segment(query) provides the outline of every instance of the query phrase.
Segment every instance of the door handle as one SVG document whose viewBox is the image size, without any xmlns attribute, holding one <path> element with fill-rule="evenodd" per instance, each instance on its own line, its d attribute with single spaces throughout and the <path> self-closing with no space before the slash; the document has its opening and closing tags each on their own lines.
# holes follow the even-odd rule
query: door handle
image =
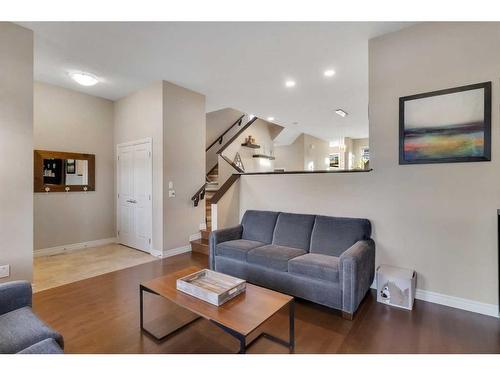
<svg viewBox="0 0 500 375">
<path fill-rule="evenodd" d="M 134 204 L 138 202 L 135 200 L 127 200 L 128 203 L 133 203 Z"/>
</svg>

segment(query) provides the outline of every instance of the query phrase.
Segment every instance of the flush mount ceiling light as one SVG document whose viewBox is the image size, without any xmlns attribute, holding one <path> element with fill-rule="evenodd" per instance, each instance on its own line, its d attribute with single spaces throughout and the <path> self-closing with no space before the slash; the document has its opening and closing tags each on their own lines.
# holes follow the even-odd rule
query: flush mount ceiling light
<svg viewBox="0 0 500 375">
<path fill-rule="evenodd" d="M 329 69 L 324 71 L 324 76 L 327 77 L 331 77 L 335 75 L 335 71 L 333 69 Z"/>
<path fill-rule="evenodd" d="M 93 75 L 89 73 L 81 72 L 72 72 L 74 73 L 70 73 L 70 76 L 74 81 L 83 86 L 93 86 L 99 82 L 99 81 L 96 76 Z"/>
<path fill-rule="evenodd" d="M 337 109 L 336 111 L 335 109 L 335 113 L 340 116 L 342 117 L 346 117 L 348 114 L 347 112 L 341 109 Z"/>
<path fill-rule="evenodd" d="M 271 116 L 269 117 L 267 117 L 267 121 L 271 122 L 275 120 L 275 118 Z"/>
<path fill-rule="evenodd" d="M 293 80 L 288 80 L 285 82 L 285 86 L 289 88 L 296 86 L 296 82 Z"/>
</svg>

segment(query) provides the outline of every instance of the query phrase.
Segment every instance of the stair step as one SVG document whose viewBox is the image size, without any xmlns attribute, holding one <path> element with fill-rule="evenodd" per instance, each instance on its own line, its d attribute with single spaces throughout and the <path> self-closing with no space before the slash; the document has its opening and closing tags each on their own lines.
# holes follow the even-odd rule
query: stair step
<svg viewBox="0 0 500 375">
<path fill-rule="evenodd" d="M 209 239 L 209 236 L 211 232 L 211 227 L 210 229 L 208 226 L 206 230 L 202 230 L 200 231 L 201 233 L 201 238 L 207 240 Z"/>
<path fill-rule="evenodd" d="M 208 255 L 209 253 L 209 247 L 208 240 L 206 239 L 201 238 L 196 240 L 190 241 L 192 251 L 195 252 L 204 254 Z"/>
</svg>

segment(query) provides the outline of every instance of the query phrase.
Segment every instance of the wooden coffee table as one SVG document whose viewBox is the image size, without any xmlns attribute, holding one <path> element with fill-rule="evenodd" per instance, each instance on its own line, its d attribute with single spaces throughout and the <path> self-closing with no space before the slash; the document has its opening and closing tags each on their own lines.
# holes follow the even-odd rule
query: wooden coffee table
<svg viewBox="0 0 500 375">
<path fill-rule="evenodd" d="M 247 283 L 245 292 L 241 294 L 220 306 L 213 305 L 177 290 L 175 281 L 179 278 L 201 270 L 197 267 L 189 267 L 173 274 L 157 278 L 140 285 L 140 329 L 157 340 L 163 340 L 200 318 L 204 318 L 239 340 L 240 345 L 239 353 L 245 353 L 247 348 L 263 336 L 288 348 L 290 352 L 294 351 L 295 342 L 294 335 L 294 301 L 293 297 L 274 291 Z M 178 306 L 191 312 L 183 315 L 186 319 L 174 323 L 162 337 L 158 337 L 144 327 L 144 306 L 143 297 L 145 291 L 163 297 Z M 289 342 L 266 333 L 262 333 L 253 340 L 247 344 L 247 337 L 287 304 L 289 308 Z"/>
</svg>

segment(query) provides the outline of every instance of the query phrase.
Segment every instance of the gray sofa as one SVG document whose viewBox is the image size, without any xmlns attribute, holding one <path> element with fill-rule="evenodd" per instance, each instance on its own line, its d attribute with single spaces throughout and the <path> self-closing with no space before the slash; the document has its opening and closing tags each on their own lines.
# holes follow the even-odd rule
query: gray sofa
<svg viewBox="0 0 500 375">
<path fill-rule="evenodd" d="M 0 284 L 0 354 L 59 354 L 63 353 L 63 339 L 61 335 L 53 330 L 41 321 L 33 312 L 31 308 L 32 302 L 32 293 L 31 284 L 25 281 L 16 281 Z"/>
<path fill-rule="evenodd" d="M 375 245 L 371 237 L 371 225 L 368 219 L 346 218 L 264 211 L 247 210 L 244 215 L 241 224 L 235 227 L 213 231 L 210 236 L 210 249 L 209 258 L 210 268 L 220 272 L 244 279 L 252 283 L 276 290 L 342 311 L 344 317 L 351 319 L 368 290 L 374 278 L 375 266 Z"/>
</svg>

